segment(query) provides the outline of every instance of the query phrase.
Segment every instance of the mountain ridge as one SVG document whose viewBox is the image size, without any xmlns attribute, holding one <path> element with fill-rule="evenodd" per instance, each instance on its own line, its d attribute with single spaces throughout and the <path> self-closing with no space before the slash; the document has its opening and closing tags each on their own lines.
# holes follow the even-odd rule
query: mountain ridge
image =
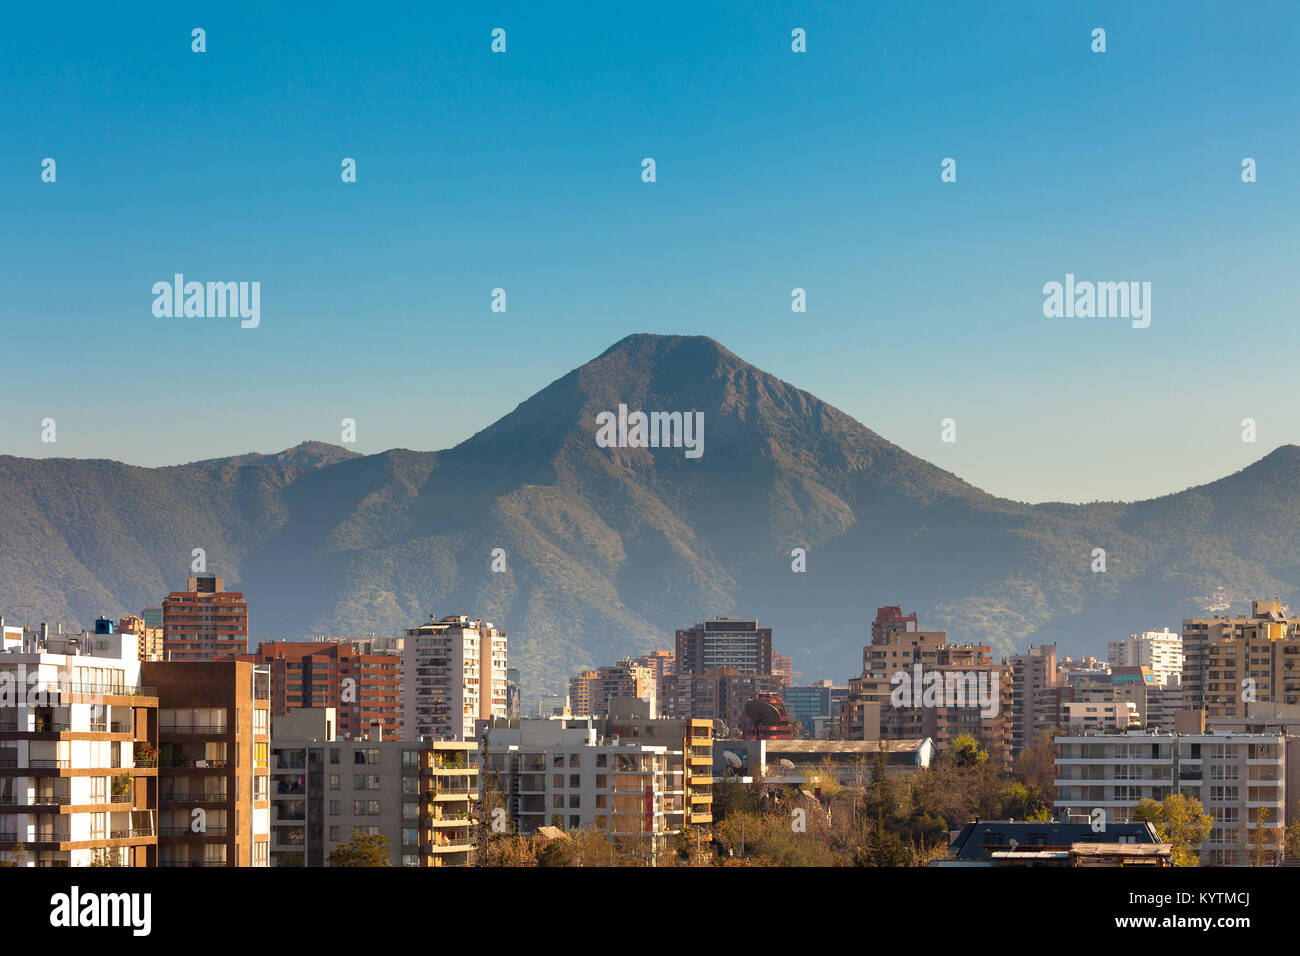
<svg viewBox="0 0 1300 956">
<path fill-rule="evenodd" d="M 433 452 L 393 449 L 364 456 L 337 445 L 307 441 L 288 449 L 149 468 L 102 460 L 0 458 L 0 521 L 13 532 L 0 538 L 0 606 L 34 605 L 41 619 L 87 622 L 98 613 L 135 613 L 182 585 L 193 547 L 205 547 L 210 569 L 248 593 L 253 640 L 319 634 L 396 633 L 437 613 L 476 613 L 509 629 L 512 661 L 527 672 L 529 694 L 555 689 L 576 668 L 671 645 L 673 630 L 715 613 L 749 613 L 774 627 L 774 643 L 802 669 L 842 681 L 858 669 L 867 623 L 878 605 L 903 603 L 956 640 L 990 643 L 999 654 L 1056 638 L 1063 653 L 1105 653 L 1105 641 L 1179 619 L 1226 598 L 1233 606 L 1300 587 L 1300 448 L 1288 444 L 1213 482 L 1139 502 L 1028 503 L 998 497 L 906 451 L 825 401 L 745 362 L 710 337 L 638 334 L 622 339 L 451 448 Z M 598 448 L 595 413 L 627 404 L 629 409 L 705 412 L 705 454 L 691 461 L 678 449 Z M 807 549 L 807 573 L 791 571 L 792 549 Z M 1091 572 L 1092 550 L 1107 549 L 1107 573 Z M 490 571 L 493 548 L 505 549 L 507 573 Z"/>
</svg>

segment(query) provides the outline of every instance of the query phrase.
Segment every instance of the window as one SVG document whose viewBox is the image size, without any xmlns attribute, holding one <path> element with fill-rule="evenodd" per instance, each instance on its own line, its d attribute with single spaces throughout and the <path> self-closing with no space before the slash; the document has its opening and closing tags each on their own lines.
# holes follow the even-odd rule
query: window
<svg viewBox="0 0 1300 956">
<path fill-rule="evenodd" d="M 581 786 L 581 782 L 580 775 L 572 774 L 569 777 L 569 789 L 579 789 Z"/>
<path fill-rule="evenodd" d="M 331 826 L 329 829 L 329 839 L 334 842 L 338 842 L 340 839 L 340 827 L 336 826 Z"/>
<path fill-rule="evenodd" d="M 340 764 L 340 750 L 337 748 L 331 748 L 330 751 L 329 760 L 330 764 Z"/>
<path fill-rule="evenodd" d="M 263 841 L 258 841 L 253 843 L 253 852 L 252 865 L 255 867 L 264 867 L 269 866 L 269 842 Z"/>
<path fill-rule="evenodd" d="M 607 767 L 607 754 L 601 753 L 596 755 L 596 767 Z"/>
<path fill-rule="evenodd" d="M 329 814 L 332 816 L 338 816 L 340 812 L 339 808 L 340 804 L 339 801 L 333 800 L 329 802 Z"/>
<path fill-rule="evenodd" d="M 269 710 L 258 708 L 253 711 L 253 730 L 256 735 L 265 735 L 269 733 Z"/>
<path fill-rule="evenodd" d="M 253 796 L 255 800 L 265 800 L 269 798 L 269 777 L 264 775 L 254 775 L 253 779 L 254 791 Z"/>
<path fill-rule="evenodd" d="M 260 769 L 264 769 L 268 767 L 268 754 L 269 744 L 266 742 L 255 742 L 253 750 L 254 756 L 254 767 Z"/>
<path fill-rule="evenodd" d="M 554 774 L 552 785 L 554 789 L 562 789 L 564 786 L 564 774 Z"/>
<path fill-rule="evenodd" d="M 401 764 L 403 768 L 418 768 L 420 753 L 418 750 L 403 750 L 401 756 Z"/>
<path fill-rule="evenodd" d="M 366 789 L 365 784 L 365 780 L 366 778 L 364 774 L 354 774 L 353 777 L 352 790 L 362 790 Z"/>
<path fill-rule="evenodd" d="M 418 845 L 418 830 L 413 828 L 404 828 L 401 832 L 401 838 L 403 846 L 411 846 Z"/>
<path fill-rule="evenodd" d="M 329 790 L 338 790 L 340 787 L 340 774 L 329 774 Z"/>
</svg>

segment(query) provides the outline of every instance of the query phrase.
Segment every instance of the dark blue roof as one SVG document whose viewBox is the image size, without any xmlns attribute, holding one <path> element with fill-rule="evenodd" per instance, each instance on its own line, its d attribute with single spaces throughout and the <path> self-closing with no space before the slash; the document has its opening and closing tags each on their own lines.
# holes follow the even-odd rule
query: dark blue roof
<svg viewBox="0 0 1300 956">
<path fill-rule="evenodd" d="M 950 845 L 950 859 L 974 862 L 986 861 L 994 850 L 1012 850 L 1011 842 L 1015 840 L 1017 849 L 1049 848 L 1066 848 L 1075 843 L 1103 843 L 1132 842 L 1142 844 L 1152 844 L 1160 842 L 1150 824 L 1139 822 L 1107 823 L 1104 831 L 1096 832 L 1089 823 L 982 821 L 967 823 Z"/>
</svg>

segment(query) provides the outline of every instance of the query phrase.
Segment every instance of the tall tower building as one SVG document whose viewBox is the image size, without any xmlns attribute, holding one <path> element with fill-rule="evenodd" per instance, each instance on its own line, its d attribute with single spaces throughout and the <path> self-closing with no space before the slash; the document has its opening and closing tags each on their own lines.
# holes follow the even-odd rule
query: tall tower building
<svg viewBox="0 0 1300 956">
<path fill-rule="evenodd" d="M 170 593 L 163 603 L 164 654 L 169 661 L 204 661 L 229 659 L 248 653 L 248 607 L 242 592 L 225 591 L 223 578 L 207 575 L 188 577 L 187 590 Z"/>
<path fill-rule="evenodd" d="M 437 621 L 432 616 L 427 624 L 407 629 L 403 660 L 403 739 L 448 740 L 474 740 L 475 720 L 507 716 L 507 634 L 503 628 L 463 615 L 451 615 Z"/>
</svg>

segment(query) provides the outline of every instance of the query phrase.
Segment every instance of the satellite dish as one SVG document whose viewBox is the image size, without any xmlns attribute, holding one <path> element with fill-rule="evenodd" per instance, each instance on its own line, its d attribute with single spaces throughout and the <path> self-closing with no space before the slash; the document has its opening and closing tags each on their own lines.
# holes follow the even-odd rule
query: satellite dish
<svg viewBox="0 0 1300 956">
<path fill-rule="evenodd" d="M 716 737 L 723 738 L 727 737 L 729 733 L 729 729 L 723 721 L 716 719 L 713 722 L 713 729 Z"/>
<path fill-rule="evenodd" d="M 723 756 L 727 764 L 734 769 L 740 769 L 742 766 L 742 760 L 733 752 L 729 750 L 724 751 Z"/>
<path fill-rule="evenodd" d="M 786 769 L 793 770 L 795 769 L 795 765 L 789 759 L 783 758 L 778 761 L 780 766 Z"/>
<path fill-rule="evenodd" d="M 747 702 L 744 706 L 745 715 L 756 724 L 763 724 L 774 725 L 780 722 L 781 714 L 777 707 L 767 701 L 756 698 Z"/>
</svg>

